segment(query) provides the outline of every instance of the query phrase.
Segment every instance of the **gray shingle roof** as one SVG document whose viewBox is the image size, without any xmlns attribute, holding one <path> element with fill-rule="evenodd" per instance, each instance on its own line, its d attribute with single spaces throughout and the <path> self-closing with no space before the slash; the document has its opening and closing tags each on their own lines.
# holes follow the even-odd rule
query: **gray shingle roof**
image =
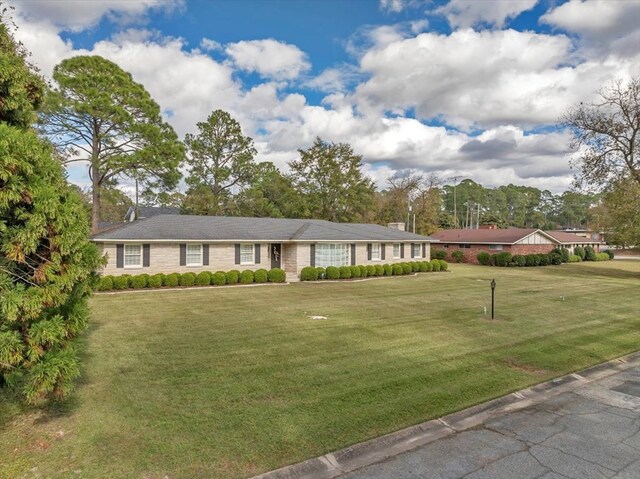
<svg viewBox="0 0 640 479">
<path fill-rule="evenodd" d="M 434 241 L 433 238 L 406 232 L 383 226 L 368 224 L 336 223 L 322 220 L 263 218 L 229 217 L 181 215 L 160 215 L 130 223 L 116 230 L 96 234 L 93 239 L 100 242 L 111 240 L 193 240 L 213 241 L 238 240 L 256 241 L 260 240 L 277 241 L 419 241 L 425 242 Z"/>
</svg>

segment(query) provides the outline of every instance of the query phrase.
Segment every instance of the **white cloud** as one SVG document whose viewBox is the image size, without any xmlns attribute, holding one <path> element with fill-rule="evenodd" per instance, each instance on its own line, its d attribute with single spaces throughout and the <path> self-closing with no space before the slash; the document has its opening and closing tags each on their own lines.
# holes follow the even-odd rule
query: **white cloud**
<svg viewBox="0 0 640 479">
<path fill-rule="evenodd" d="M 380 0 L 380 7 L 383 11 L 392 12 L 400 12 L 406 8 L 407 4 L 407 0 Z"/>
<path fill-rule="evenodd" d="M 502 28 L 507 20 L 515 18 L 521 13 L 534 7 L 538 0 L 501 0 L 497 1 L 475 0 L 451 0 L 449 3 L 436 9 L 435 13 L 440 14 L 445 16 L 452 27 L 465 28 L 482 25 L 494 26 Z"/>
<path fill-rule="evenodd" d="M 218 42 L 214 40 L 205 37 L 201 40 L 200 44 L 200 48 L 201 48 L 206 51 L 216 51 L 223 50 L 223 49 L 222 45 Z"/>
<path fill-rule="evenodd" d="M 231 58 L 237 68 L 250 72 L 255 72 L 264 78 L 279 80 L 291 80 L 297 78 L 300 74 L 309 70 L 311 66 L 307 59 L 306 54 L 294 45 L 289 44 L 272 39 L 265 39 L 261 40 L 243 41 L 226 45 L 226 52 Z"/>
</svg>

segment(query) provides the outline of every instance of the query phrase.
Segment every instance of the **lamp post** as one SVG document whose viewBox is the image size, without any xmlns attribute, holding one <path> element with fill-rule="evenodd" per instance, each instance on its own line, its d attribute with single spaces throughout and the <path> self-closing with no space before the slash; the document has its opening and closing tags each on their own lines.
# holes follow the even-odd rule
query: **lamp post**
<svg viewBox="0 0 640 479">
<path fill-rule="evenodd" d="M 494 302 L 495 292 L 496 282 L 494 278 L 491 282 L 492 301 L 491 306 L 491 319 L 494 319 Z"/>
</svg>

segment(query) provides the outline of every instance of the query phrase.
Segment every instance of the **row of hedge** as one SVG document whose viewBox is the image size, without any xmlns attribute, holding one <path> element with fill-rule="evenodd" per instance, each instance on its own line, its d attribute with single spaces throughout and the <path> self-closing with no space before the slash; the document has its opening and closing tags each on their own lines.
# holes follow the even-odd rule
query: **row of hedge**
<svg viewBox="0 0 640 479">
<path fill-rule="evenodd" d="M 98 286 L 98 291 L 174 287 L 208 286 L 212 285 L 217 286 L 240 284 L 265 283 L 282 283 L 286 281 L 286 274 L 282 269 L 274 268 L 270 270 L 260 269 L 255 271 L 249 270 L 240 271 L 232 270 L 227 272 L 219 271 L 214 273 L 208 272 L 192 273 L 194 272 L 165 274 L 161 273 L 151 275 L 147 274 L 112 276 L 101 276 Z"/>
<path fill-rule="evenodd" d="M 379 276 L 403 275 L 415 272 L 447 271 L 448 265 L 446 261 L 435 259 L 431 261 L 406 262 L 391 264 L 359 266 L 358 265 L 337 267 L 331 266 L 326 268 L 318 267 L 306 267 L 301 270 L 301 281 L 313 281 L 326 279 L 331 280 L 361 278 Z"/>
<path fill-rule="evenodd" d="M 586 248 L 576 247 L 574 255 L 571 255 L 568 249 L 564 248 L 556 248 L 549 253 L 545 254 L 512 255 L 508 252 L 504 252 L 493 254 L 484 251 L 477 254 L 477 260 L 482 265 L 509 267 L 527 267 L 536 266 L 559 265 L 563 263 L 573 263 L 583 261 L 604 261 L 612 259 L 614 255 L 612 251 L 608 250 L 602 253 L 595 253 L 592 247 L 588 246 Z"/>
</svg>

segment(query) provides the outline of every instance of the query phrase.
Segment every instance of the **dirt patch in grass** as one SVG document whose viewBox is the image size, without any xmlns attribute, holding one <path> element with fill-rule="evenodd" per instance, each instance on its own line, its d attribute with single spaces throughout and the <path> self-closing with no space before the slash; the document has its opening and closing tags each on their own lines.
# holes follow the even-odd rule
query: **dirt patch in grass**
<svg viewBox="0 0 640 479">
<path fill-rule="evenodd" d="M 542 377 L 550 373 L 549 371 L 530 365 L 519 362 L 513 358 L 504 358 L 503 362 L 513 369 L 531 374 Z"/>
</svg>

